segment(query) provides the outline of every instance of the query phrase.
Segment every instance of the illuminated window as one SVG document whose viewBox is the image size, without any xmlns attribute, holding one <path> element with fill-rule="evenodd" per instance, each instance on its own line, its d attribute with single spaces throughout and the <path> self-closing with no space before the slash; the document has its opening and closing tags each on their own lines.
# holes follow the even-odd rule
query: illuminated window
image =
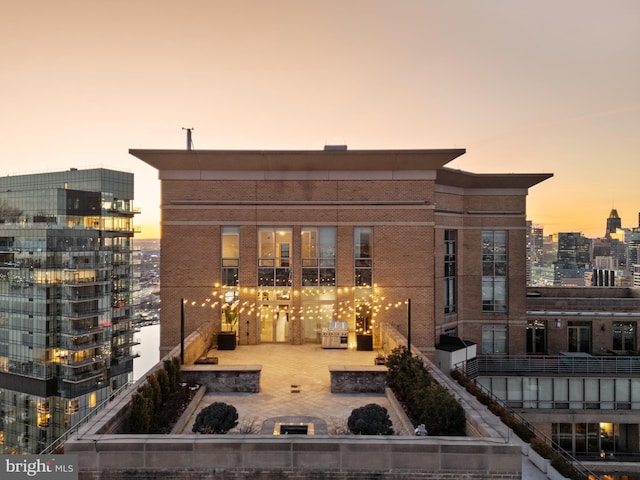
<svg viewBox="0 0 640 480">
<path fill-rule="evenodd" d="M 292 232 L 291 228 L 276 228 L 264 227 L 258 229 L 258 286 L 278 286 L 280 287 L 291 286 L 291 250 Z"/>
<path fill-rule="evenodd" d="M 239 278 L 239 227 L 222 227 L 221 240 L 221 263 L 222 267 L 221 276 L 221 282 L 223 286 L 238 286 Z"/>
<path fill-rule="evenodd" d="M 37 403 L 37 427 L 43 429 L 48 428 L 51 415 L 50 414 L 49 403 L 46 399 Z"/>
<path fill-rule="evenodd" d="M 302 286 L 335 286 L 335 267 L 336 245 L 336 227 L 303 227 L 301 233 L 302 261 Z"/>
<path fill-rule="evenodd" d="M 89 408 L 93 408 L 96 406 L 97 398 L 95 391 L 89 394 Z"/>
<path fill-rule="evenodd" d="M 354 254 L 355 276 L 355 286 L 372 286 L 372 227 L 356 227 L 354 230 Z"/>
<path fill-rule="evenodd" d="M 76 400 L 68 400 L 67 402 L 66 409 L 65 413 L 70 414 L 71 414 L 79 412 L 79 400 L 75 399 Z"/>
</svg>

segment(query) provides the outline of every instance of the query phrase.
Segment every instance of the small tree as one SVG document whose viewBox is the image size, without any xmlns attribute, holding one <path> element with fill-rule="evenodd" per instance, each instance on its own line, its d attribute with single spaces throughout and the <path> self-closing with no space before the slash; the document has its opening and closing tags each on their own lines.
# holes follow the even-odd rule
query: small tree
<svg viewBox="0 0 640 480">
<path fill-rule="evenodd" d="M 153 409 L 152 400 L 143 394 L 142 390 L 139 390 L 133 394 L 131 401 L 131 410 L 129 418 L 129 424 L 128 428 L 130 433 L 143 434 L 149 433 L 151 426 L 152 411 Z"/>
<path fill-rule="evenodd" d="M 348 419 L 347 425 L 351 433 L 358 435 L 393 435 L 392 423 L 389 416 L 387 409 L 377 404 L 369 404 L 362 407 L 354 409 Z"/>
<path fill-rule="evenodd" d="M 163 399 L 161 387 L 159 383 L 157 374 L 152 374 L 147 377 L 147 382 L 151 389 L 151 400 L 152 398 L 154 412 L 159 412 L 163 404 Z"/>
<path fill-rule="evenodd" d="M 180 361 L 176 356 L 171 359 L 164 360 L 163 364 L 169 378 L 169 383 L 171 392 L 176 391 L 180 380 Z"/>
<path fill-rule="evenodd" d="M 167 401 L 172 392 L 168 374 L 164 368 L 158 370 L 157 374 L 157 378 L 160 388 L 162 396 L 162 403 Z"/>
<path fill-rule="evenodd" d="M 236 408 L 231 405 L 221 402 L 214 402 L 214 403 L 202 409 L 198 414 L 192 429 L 193 432 L 207 434 L 225 434 L 230 430 L 238 425 L 238 414 Z"/>
</svg>

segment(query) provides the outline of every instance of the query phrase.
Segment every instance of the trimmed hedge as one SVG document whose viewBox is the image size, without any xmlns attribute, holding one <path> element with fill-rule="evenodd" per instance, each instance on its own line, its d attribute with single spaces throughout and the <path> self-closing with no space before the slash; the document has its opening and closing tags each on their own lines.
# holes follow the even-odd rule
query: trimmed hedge
<svg viewBox="0 0 640 480">
<path fill-rule="evenodd" d="M 406 347 L 402 346 L 393 350 L 387 359 L 386 364 L 388 368 L 387 380 L 388 384 L 404 408 L 408 416 L 414 425 L 425 424 L 429 435 L 448 436 L 466 436 L 466 419 L 464 410 L 453 396 L 433 379 L 421 359 L 412 355 Z"/>
<path fill-rule="evenodd" d="M 392 427 L 392 422 L 389 416 L 387 409 L 377 404 L 373 403 L 354 409 L 348 419 L 347 425 L 352 434 L 359 435 L 393 435 L 394 431 Z"/>
<path fill-rule="evenodd" d="M 236 408 L 223 402 L 215 402 L 210 405 L 202 409 L 198 414 L 192 429 L 193 433 L 212 434 L 225 434 L 230 430 L 238 425 L 238 414 Z"/>
</svg>

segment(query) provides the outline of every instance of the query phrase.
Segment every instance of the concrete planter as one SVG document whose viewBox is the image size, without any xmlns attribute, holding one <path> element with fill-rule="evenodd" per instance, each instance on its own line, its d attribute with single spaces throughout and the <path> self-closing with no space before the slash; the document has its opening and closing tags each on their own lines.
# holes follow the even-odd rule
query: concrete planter
<svg viewBox="0 0 640 480">
<path fill-rule="evenodd" d="M 200 386 L 198 391 L 174 426 L 170 434 L 174 435 L 182 433 L 188 427 L 187 423 L 198 407 L 202 398 L 206 394 L 206 389 L 204 386 Z M 187 433 L 191 433 L 190 431 Z"/>
<path fill-rule="evenodd" d="M 530 460 L 541 472 L 546 473 L 550 467 L 550 460 L 546 459 L 537 453 L 533 448 L 529 447 L 528 456 Z"/>
</svg>

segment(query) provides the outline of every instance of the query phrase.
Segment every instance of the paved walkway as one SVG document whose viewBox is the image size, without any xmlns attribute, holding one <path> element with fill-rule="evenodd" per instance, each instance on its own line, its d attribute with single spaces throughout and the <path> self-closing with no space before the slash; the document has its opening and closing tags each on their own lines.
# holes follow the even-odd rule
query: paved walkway
<svg viewBox="0 0 640 480">
<path fill-rule="evenodd" d="M 279 416 L 302 420 L 309 418 L 325 420 L 328 434 L 347 433 L 347 420 L 352 410 L 370 403 L 376 403 L 388 409 L 395 431 L 401 435 L 410 435 L 414 432 L 398 431 L 400 424 L 384 394 L 331 394 L 329 365 L 373 365 L 377 352 L 336 349 L 324 349 L 319 345 L 260 344 L 255 346 L 241 346 L 231 351 L 212 351 L 210 355 L 217 356 L 219 365 L 262 365 L 261 390 L 258 394 L 234 393 L 207 393 L 187 424 L 185 433 L 190 431 L 198 411 L 214 402 L 225 402 L 232 405 L 239 411 L 239 426 L 230 432 L 254 433 L 271 431 Z M 541 472 L 523 455 L 523 480 L 547 480 L 547 476 Z M 324 433 L 321 428 L 317 433 Z"/>
<path fill-rule="evenodd" d="M 262 344 L 254 346 L 240 346 L 234 351 L 215 351 L 210 355 L 218 356 L 218 365 L 241 365 L 245 364 L 262 365 L 261 382 L 261 390 L 258 394 L 235 393 L 213 393 L 205 395 L 197 411 L 216 401 L 232 404 L 239 412 L 239 425 L 234 431 L 246 430 L 252 424 L 254 433 L 262 430 L 263 424 L 271 425 L 270 419 L 278 417 L 314 417 L 325 420 L 329 434 L 345 432 L 348 418 L 352 410 L 370 403 L 376 403 L 383 406 L 388 410 L 395 429 L 399 434 L 409 434 L 403 431 L 398 432 L 400 423 L 393 413 L 385 394 L 331 394 L 330 383 L 329 365 L 373 365 L 376 352 L 341 349 L 324 349 L 317 345 Z M 186 425 L 190 429 L 195 420 L 195 414 Z"/>
</svg>

